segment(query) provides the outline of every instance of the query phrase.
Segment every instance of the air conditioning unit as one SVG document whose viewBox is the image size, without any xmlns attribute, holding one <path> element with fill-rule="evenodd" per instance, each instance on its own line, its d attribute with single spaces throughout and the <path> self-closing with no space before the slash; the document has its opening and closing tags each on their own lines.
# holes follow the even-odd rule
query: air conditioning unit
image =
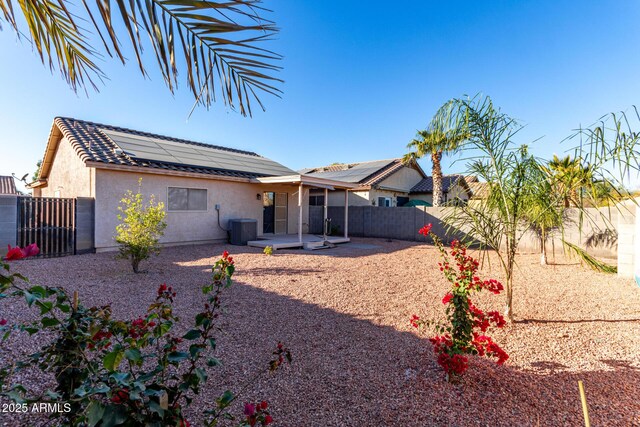
<svg viewBox="0 0 640 427">
<path fill-rule="evenodd" d="M 234 245 L 247 245 L 247 242 L 253 240 L 257 240 L 257 220 L 253 219 L 229 219 L 230 231 L 230 243 Z"/>
</svg>

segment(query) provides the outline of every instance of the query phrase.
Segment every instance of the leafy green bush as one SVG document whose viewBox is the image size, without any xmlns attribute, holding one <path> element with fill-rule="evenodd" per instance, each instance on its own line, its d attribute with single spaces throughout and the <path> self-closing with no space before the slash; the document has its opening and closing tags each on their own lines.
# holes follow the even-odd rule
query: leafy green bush
<svg viewBox="0 0 640 427">
<path fill-rule="evenodd" d="M 119 257 L 130 260 L 134 272 L 138 274 L 140 262 L 147 259 L 153 254 L 159 253 L 159 239 L 163 234 L 166 227 L 164 204 L 160 202 L 156 204 L 153 194 L 146 206 L 140 190 L 142 180 L 140 178 L 138 192 L 134 194 L 130 189 L 121 200 L 121 205 L 117 208 L 121 213 L 117 215 L 121 223 L 116 226 L 116 241 L 120 246 Z"/>
<path fill-rule="evenodd" d="M 59 425 L 86 426 L 189 426 L 184 411 L 203 387 L 211 388 L 205 366 L 214 367 L 221 363 L 213 355 L 216 345 L 222 294 L 231 285 L 234 266 L 232 259 L 226 251 L 212 268 L 212 283 L 203 287 L 203 310 L 197 314 L 190 330 L 180 336 L 174 335 L 174 327 L 178 320 L 173 311 L 173 301 L 177 294 L 164 283 L 158 288 L 155 300 L 149 307 L 145 315 L 134 320 L 113 320 L 111 306 L 86 308 L 60 288 L 33 286 L 23 276 L 9 273 L 9 264 L 0 263 L 0 298 L 25 298 L 28 306 L 40 309 L 37 320 L 22 324 L 0 318 L 0 332 L 3 342 L 14 330 L 23 331 L 32 335 L 42 333 L 51 339 L 36 352 L 0 368 L 0 394 L 25 408 L 44 403 L 59 404 L 62 410 L 48 414 Z M 226 390 L 204 414 L 207 426 L 216 426 L 224 420 L 233 421 L 237 419 L 229 411 L 230 406 L 240 396 Z M 16 373 L 27 369 L 52 374 L 56 381 L 56 387 L 37 394 L 27 386 L 13 381 Z M 273 421 L 266 401 L 258 403 L 246 403 L 240 421 L 243 426 L 268 425 Z M 247 381 L 247 386 L 267 372 L 274 372 L 291 359 L 290 351 L 279 342 L 268 365 Z M 26 248 L 19 253 L 16 249 L 9 260 L 24 258 L 38 251 Z"/>
</svg>

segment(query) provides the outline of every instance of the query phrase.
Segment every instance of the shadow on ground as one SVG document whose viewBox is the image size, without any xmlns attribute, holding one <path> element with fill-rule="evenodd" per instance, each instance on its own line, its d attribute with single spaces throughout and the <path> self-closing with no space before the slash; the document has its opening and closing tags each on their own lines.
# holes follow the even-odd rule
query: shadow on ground
<svg viewBox="0 0 640 427">
<path fill-rule="evenodd" d="M 236 282 L 224 297 L 228 312 L 224 318 L 224 333 L 220 335 L 218 357 L 224 362 L 223 368 L 210 368 L 211 384 L 196 400 L 196 406 L 209 408 L 223 390 L 239 390 L 243 379 L 266 365 L 277 342 L 282 340 L 291 349 L 294 359 L 292 366 L 249 387 L 242 400 L 267 399 L 278 426 L 532 426 L 578 426 L 583 422 L 577 386 L 578 379 L 584 382 L 594 426 L 623 426 L 634 425 L 628 414 L 635 410 L 640 417 L 640 373 L 630 360 L 604 360 L 609 369 L 569 373 L 561 362 L 533 362 L 534 370 L 523 370 L 511 365 L 498 366 L 486 360 L 474 359 L 469 373 L 459 385 L 449 384 L 436 364 L 428 341 L 411 333 L 259 288 L 259 276 L 273 274 L 270 270 L 255 268 L 255 278 Z M 176 311 L 184 320 L 193 318 L 203 303 L 199 285 L 209 282 L 209 271 L 201 265 L 180 265 L 202 254 L 203 248 L 183 248 L 172 254 L 172 263 L 153 261 L 146 267 L 152 272 L 143 276 L 123 273 L 105 278 L 103 271 L 111 271 L 116 267 L 109 253 L 66 258 L 58 264 L 57 260 L 34 260 L 35 269 L 26 263 L 19 267 L 37 282 L 63 285 L 70 290 L 78 290 L 85 305 L 96 305 L 113 302 L 115 317 L 130 318 L 137 316 L 154 299 L 157 285 L 161 280 L 172 283 L 177 292 Z M 5 419 L 11 425 L 21 425 L 20 417 L 13 415 Z M 234 254 L 241 258 L 243 247 L 234 248 Z M 211 251 L 221 252 L 225 247 L 216 245 Z M 82 280 L 68 278 L 70 270 Z M 243 267 L 248 276 L 253 272 L 250 267 Z M 19 350 L 5 347 L 5 354 Z M 102 262 L 100 273 L 93 267 Z M 246 254 L 257 252 L 244 248 Z M 293 269 L 290 274 L 301 273 Z"/>
</svg>

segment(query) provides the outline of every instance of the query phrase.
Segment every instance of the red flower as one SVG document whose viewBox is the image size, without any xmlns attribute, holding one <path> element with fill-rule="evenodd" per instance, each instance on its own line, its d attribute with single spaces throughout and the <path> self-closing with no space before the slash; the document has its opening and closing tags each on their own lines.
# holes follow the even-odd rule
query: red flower
<svg viewBox="0 0 640 427">
<path fill-rule="evenodd" d="M 222 254 L 222 258 L 225 259 L 227 259 L 229 255 L 229 252 L 225 250 Z"/>
<path fill-rule="evenodd" d="M 38 255 L 40 252 L 39 248 L 38 248 L 37 244 L 33 243 L 22 249 L 22 250 L 24 257 L 30 257 Z"/>
<path fill-rule="evenodd" d="M 429 234 L 432 228 L 432 224 L 430 223 L 421 228 L 420 230 L 419 228 L 419 234 L 426 236 Z"/>
<path fill-rule="evenodd" d="M 258 406 L 258 409 L 263 411 L 267 409 L 268 407 L 268 403 L 266 401 L 262 401 Z"/>
<path fill-rule="evenodd" d="M 118 404 L 123 403 L 127 400 L 129 399 L 129 393 L 127 388 L 123 388 L 123 389 L 117 391 L 112 395 L 111 400 L 114 403 Z"/>
<path fill-rule="evenodd" d="M 4 259 L 4 260 L 9 261 L 19 260 L 24 258 L 25 257 L 23 251 L 18 247 L 16 247 L 12 248 L 9 244 L 8 247 L 8 251 Z"/>
<path fill-rule="evenodd" d="M 263 426 L 264 424 L 265 426 L 271 424 L 273 421 L 273 417 L 272 419 L 271 415 L 266 415 L 263 422 Z"/>
<path fill-rule="evenodd" d="M 0 326 L 3 326 L 7 324 L 7 320 L 5 319 L 0 319 Z"/>
<path fill-rule="evenodd" d="M 250 403 L 245 403 L 244 410 L 244 414 L 248 417 L 252 417 L 255 413 L 255 405 L 254 405 Z"/>
<path fill-rule="evenodd" d="M 410 320 L 410 323 L 413 327 L 418 328 L 419 326 L 420 317 L 414 314 Z"/>
<path fill-rule="evenodd" d="M 162 295 L 167 289 L 167 287 L 166 283 L 162 283 L 164 284 L 160 285 L 157 292 L 158 292 L 158 295 Z"/>
<path fill-rule="evenodd" d="M 37 244 L 33 243 L 23 248 L 16 247 L 12 248 L 9 244 L 8 247 L 8 251 L 6 257 L 4 258 L 6 261 L 10 261 L 17 260 L 38 255 L 40 251 Z"/>
<path fill-rule="evenodd" d="M 443 305 L 444 304 L 448 304 L 453 298 L 453 297 L 452 293 L 447 293 L 442 300 Z"/>
</svg>

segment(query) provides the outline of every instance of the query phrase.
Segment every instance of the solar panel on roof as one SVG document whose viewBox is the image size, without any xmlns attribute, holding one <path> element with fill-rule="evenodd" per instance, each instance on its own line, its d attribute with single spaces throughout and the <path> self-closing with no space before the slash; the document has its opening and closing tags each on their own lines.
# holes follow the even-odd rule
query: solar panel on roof
<svg viewBox="0 0 640 427">
<path fill-rule="evenodd" d="M 273 176 L 294 174 L 295 172 L 276 162 L 263 157 L 197 145 L 191 146 L 187 143 L 183 143 L 138 135 L 133 135 L 112 130 L 100 129 L 114 144 L 123 150 L 131 157 L 137 159 L 211 168 L 254 173 L 260 175 L 268 175 Z"/>
</svg>

